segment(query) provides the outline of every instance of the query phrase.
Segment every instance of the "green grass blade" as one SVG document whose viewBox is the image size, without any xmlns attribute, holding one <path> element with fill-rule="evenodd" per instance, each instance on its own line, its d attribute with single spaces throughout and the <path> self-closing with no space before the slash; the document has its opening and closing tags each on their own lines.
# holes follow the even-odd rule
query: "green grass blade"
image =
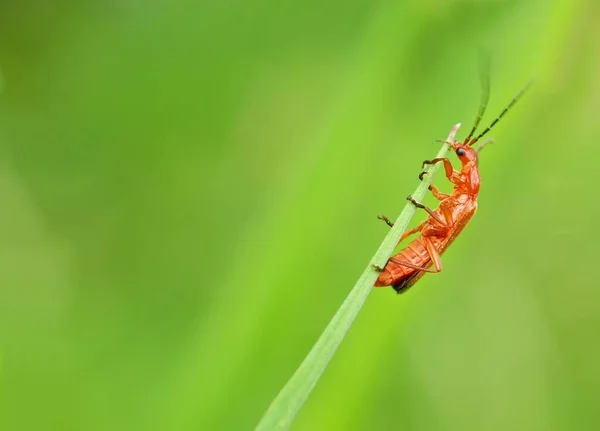
<svg viewBox="0 0 600 431">
<path fill-rule="evenodd" d="M 372 265 L 384 266 L 395 248 L 401 235 L 405 232 L 416 210 L 413 204 L 407 203 L 397 220 L 347 297 L 302 363 L 271 404 L 258 425 L 255 431 L 287 430 L 298 412 L 303 405 L 331 359 L 372 289 L 379 273 L 374 269 Z M 439 168 L 439 164 L 434 166 L 428 166 L 426 170 L 431 175 L 426 175 L 412 195 L 416 201 L 422 201 L 435 171 Z M 446 141 L 453 142 L 460 124 L 456 124 L 450 133 Z M 444 143 L 436 157 L 440 158 L 445 156 L 449 146 Z"/>
</svg>

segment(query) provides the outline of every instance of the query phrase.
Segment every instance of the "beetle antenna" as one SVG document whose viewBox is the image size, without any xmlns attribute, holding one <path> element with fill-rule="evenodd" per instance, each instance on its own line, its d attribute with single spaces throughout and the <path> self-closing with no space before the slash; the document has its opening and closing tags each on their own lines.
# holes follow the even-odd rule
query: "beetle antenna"
<svg viewBox="0 0 600 431">
<path fill-rule="evenodd" d="M 514 105 L 530 87 L 533 81 L 534 80 L 530 80 L 517 94 L 494 121 L 480 134 L 474 139 L 470 142 L 470 146 L 476 142 L 490 131 L 495 125 Z"/>
<path fill-rule="evenodd" d="M 476 139 L 471 142 L 471 138 L 479 125 L 485 113 L 489 101 L 490 93 L 490 57 L 487 53 L 480 56 L 480 77 L 482 96 L 477 116 L 475 120 L 474 125 L 464 142 L 464 145 L 470 145 L 476 141 Z"/>
</svg>

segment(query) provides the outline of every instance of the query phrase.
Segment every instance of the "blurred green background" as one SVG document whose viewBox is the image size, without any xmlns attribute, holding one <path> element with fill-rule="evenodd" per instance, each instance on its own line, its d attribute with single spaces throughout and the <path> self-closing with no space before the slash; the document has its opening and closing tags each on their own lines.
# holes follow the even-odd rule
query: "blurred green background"
<svg viewBox="0 0 600 431">
<path fill-rule="evenodd" d="M 374 290 L 334 359 L 295 422 L 292 430 L 591 430 L 600 427 L 600 285 L 595 262 L 600 236 L 593 224 L 600 216 L 598 158 L 600 154 L 600 2 L 587 0 L 237 1 L 25 1 L 0 4 L 0 65 L 4 90 L 0 98 L 0 425 L 3 430 L 250 430 L 305 356 L 360 274 L 388 230 L 375 217 L 379 212 L 395 218 L 416 186 L 421 161 L 434 156 L 453 123 L 461 121 L 463 138 L 475 117 L 481 93 L 478 66 L 481 47 L 493 53 L 491 102 L 484 123 L 489 123 L 533 74 L 536 85 L 490 134 L 498 142 L 484 151 L 481 162 L 482 188 L 479 213 L 444 257 L 444 272 L 426 276 L 404 296 L 387 289 Z M 434 183 L 449 191 L 448 182 L 439 174 Z"/>
</svg>

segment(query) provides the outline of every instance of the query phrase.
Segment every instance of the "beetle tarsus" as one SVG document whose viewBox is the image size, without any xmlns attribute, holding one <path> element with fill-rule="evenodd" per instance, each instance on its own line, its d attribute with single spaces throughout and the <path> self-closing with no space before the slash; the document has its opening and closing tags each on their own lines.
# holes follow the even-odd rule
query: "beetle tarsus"
<svg viewBox="0 0 600 431">
<path fill-rule="evenodd" d="M 392 286 L 394 290 L 397 294 L 405 293 L 403 292 L 408 289 L 399 285 L 394 285 Z"/>
<path fill-rule="evenodd" d="M 407 198 L 408 201 L 412 203 L 415 207 L 422 209 L 423 209 L 427 208 L 422 204 L 416 201 L 412 196 L 413 195 L 409 195 Z"/>
<path fill-rule="evenodd" d="M 372 267 L 378 272 L 383 272 L 384 270 L 385 269 L 376 264 L 372 264 Z"/>
<path fill-rule="evenodd" d="M 385 215 L 379 215 L 376 217 L 380 220 L 384 221 L 390 228 L 394 226 L 394 223 L 389 220 Z"/>
</svg>

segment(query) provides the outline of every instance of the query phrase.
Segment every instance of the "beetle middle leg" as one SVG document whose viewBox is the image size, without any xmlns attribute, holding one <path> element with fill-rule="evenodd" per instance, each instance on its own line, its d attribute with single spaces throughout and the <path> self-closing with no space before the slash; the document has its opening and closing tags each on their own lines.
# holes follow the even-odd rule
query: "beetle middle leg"
<svg viewBox="0 0 600 431">
<path fill-rule="evenodd" d="M 448 194 L 441 193 L 438 188 L 431 184 L 428 188 L 432 193 L 432 194 L 435 198 L 439 200 L 443 200 L 451 196 Z"/>
<path fill-rule="evenodd" d="M 398 242 L 399 243 L 403 241 L 403 240 L 411 235 L 412 235 L 421 231 L 427 222 L 426 220 L 413 228 L 408 230 L 403 233 Z M 377 218 L 384 221 L 390 228 L 394 226 L 394 223 L 389 220 L 386 216 L 382 215 L 378 215 Z"/>
<path fill-rule="evenodd" d="M 434 266 L 436 270 L 435 272 L 442 272 L 442 267 L 441 256 L 429 237 L 423 236 L 422 238 L 426 248 L 430 256 Z"/>
<path fill-rule="evenodd" d="M 418 208 L 423 209 L 434 219 L 442 225 L 446 227 L 446 223 L 430 208 L 418 202 L 410 195 L 406 199 Z"/>
<path fill-rule="evenodd" d="M 411 229 L 410 229 L 403 233 L 399 240 L 399 243 L 409 236 L 419 232 L 421 231 L 427 222 L 426 220 L 415 227 Z"/>
</svg>

